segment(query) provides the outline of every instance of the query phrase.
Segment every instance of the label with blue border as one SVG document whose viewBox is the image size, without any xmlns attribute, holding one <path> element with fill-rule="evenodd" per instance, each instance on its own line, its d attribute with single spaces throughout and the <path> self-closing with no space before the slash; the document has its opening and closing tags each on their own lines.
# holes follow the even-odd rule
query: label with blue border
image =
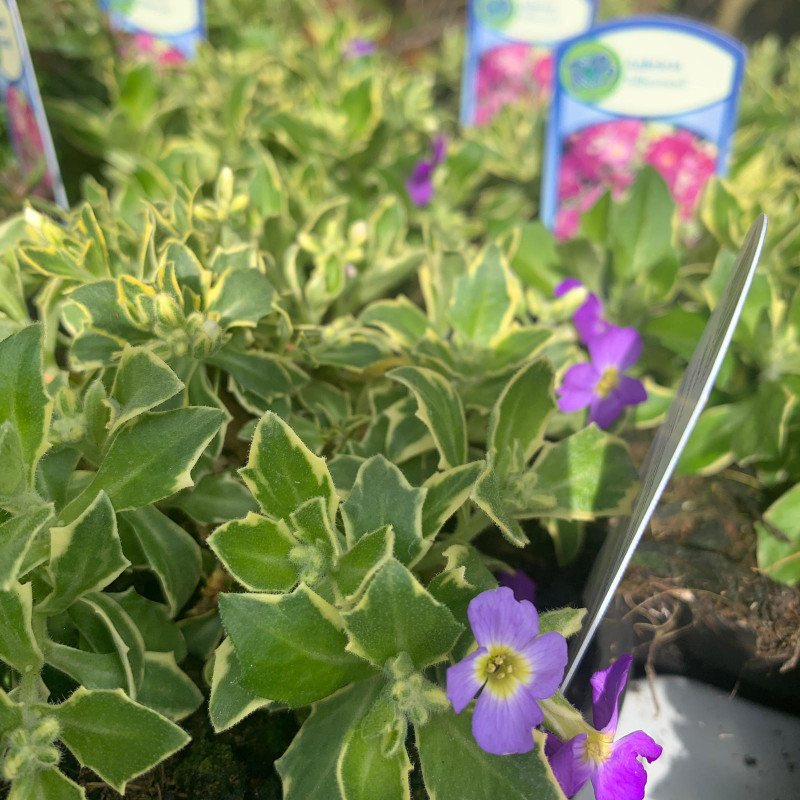
<svg viewBox="0 0 800 800">
<path fill-rule="evenodd" d="M 582 214 L 609 190 L 615 198 L 623 196 L 641 168 L 649 164 L 663 176 L 677 205 L 680 221 L 691 224 L 708 179 L 726 173 L 731 140 L 735 129 L 746 56 L 744 45 L 712 28 L 678 18 L 657 16 L 630 18 L 601 25 L 559 47 L 554 58 L 556 77 L 547 130 L 542 191 L 542 219 L 560 240 L 576 235 Z"/>
<path fill-rule="evenodd" d="M 163 63 L 177 62 L 193 58 L 199 43 L 206 38 L 204 0 L 99 0 L 101 8 L 108 13 L 112 28 L 116 31 L 130 35 L 134 49 L 140 55 L 148 56 Z"/>
<path fill-rule="evenodd" d="M 67 209 L 68 205 L 53 142 L 20 18 L 16 0 L 0 0 L 0 85 L 6 114 L 8 134 L 19 163 L 22 174 L 34 183 L 33 192 L 54 199 L 62 208 Z"/>
<path fill-rule="evenodd" d="M 467 37 L 462 79 L 461 122 L 464 126 L 485 125 L 507 104 L 524 104 L 532 108 L 546 107 L 550 94 L 553 75 L 553 50 L 560 43 L 584 32 L 592 25 L 596 11 L 596 0 L 469 0 L 467 16 Z"/>
</svg>

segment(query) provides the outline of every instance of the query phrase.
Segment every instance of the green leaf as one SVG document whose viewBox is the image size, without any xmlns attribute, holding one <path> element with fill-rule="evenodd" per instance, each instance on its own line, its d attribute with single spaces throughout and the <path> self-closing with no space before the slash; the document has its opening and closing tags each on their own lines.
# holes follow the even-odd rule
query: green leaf
<svg viewBox="0 0 800 800">
<path fill-rule="evenodd" d="M 32 325 L 0 341 L 0 424 L 9 420 L 19 435 L 28 486 L 32 484 L 36 464 L 47 448 L 46 435 L 49 429 L 52 403 L 44 390 L 42 352 L 42 325 Z"/>
<path fill-rule="evenodd" d="M 7 800 L 85 800 L 86 796 L 83 788 L 76 784 L 55 768 L 45 768 L 26 775 L 14 781 L 9 794 Z"/>
<path fill-rule="evenodd" d="M 241 685 L 241 668 L 230 638 L 225 638 L 215 652 L 211 690 L 209 701 L 209 714 L 212 725 L 217 733 L 227 730 L 258 709 L 269 706 L 271 701 L 259 697 Z"/>
<path fill-rule="evenodd" d="M 243 586 L 251 591 L 274 592 L 286 592 L 292 589 L 298 580 L 298 571 L 289 559 L 289 553 L 298 542 L 291 534 L 287 525 L 282 519 L 276 521 L 258 514 L 250 513 L 246 518 L 229 522 L 217 529 L 206 542 L 233 577 Z"/>
<path fill-rule="evenodd" d="M 158 413 L 148 412 L 140 415 L 118 431 L 92 480 L 83 492 L 64 509 L 60 518 L 66 523 L 73 521 L 84 511 L 100 491 L 105 491 L 117 511 L 141 508 L 169 496 L 182 489 L 192 485 L 191 469 L 226 418 L 223 412 L 215 409 L 188 407 Z"/>
<path fill-rule="evenodd" d="M 360 726 L 354 726 L 346 737 L 337 766 L 337 778 L 342 800 L 410 800 L 409 774 L 413 768 L 408 756 L 405 746 L 401 746 L 391 755 L 387 757 L 383 755 L 381 737 L 365 739 L 362 734 Z"/>
<path fill-rule="evenodd" d="M 120 534 L 124 551 L 135 565 L 149 567 L 157 576 L 172 616 L 176 615 L 193 594 L 201 575 L 201 554 L 199 546 L 187 532 L 161 512 L 150 505 L 135 511 L 124 512 L 118 516 Z"/>
<path fill-rule="evenodd" d="M 525 754 L 498 756 L 487 753 L 477 745 L 471 731 L 471 710 L 467 709 L 458 716 L 450 710 L 434 715 L 427 724 L 416 728 L 416 734 L 424 781 L 429 794 L 439 800 L 463 800 L 467 798 L 502 798 L 506 800 L 564 800 L 564 796 L 550 768 L 544 753 L 544 735 L 537 731 L 532 734 L 537 742 L 535 751 Z"/>
<path fill-rule="evenodd" d="M 234 646 L 242 668 L 242 684 L 263 698 L 284 702 L 293 707 L 309 703 L 327 696 L 345 684 L 367 676 L 372 670 L 366 663 L 345 650 L 347 642 L 339 612 L 302 583 L 293 593 L 285 595 L 246 594 L 221 594 L 219 600 L 223 625 Z"/>
<path fill-rule="evenodd" d="M 403 346 L 412 346 L 422 339 L 429 327 L 428 320 L 420 308 L 412 303 L 405 296 L 401 295 L 396 298 L 377 301 L 366 308 L 361 314 L 359 319 L 362 324 L 375 326 L 382 330 L 399 344 Z"/>
<path fill-rule="evenodd" d="M 545 359 L 539 359 L 522 368 L 505 387 L 490 415 L 488 439 L 488 447 L 494 450 L 494 463 L 496 472 L 502 477 L 511 472 L 519 472 L 543 443 L 547 424 L 556 407 L 554 391 L 555 375 L 552 365 Z"/>
<path fill-rule="evenodd" d="M 311 714 L 305 722 L 289 748 L 275 764 L 283 783 L 284 800 L 333 800 L 340 797 L 337 776 L 337 768 L 344 743 L 350 730 L 354 729 L 371 706 L 381 686 L 377 678 L 350 685 L 327 699 L 313 705 Z"/>
<path fill-rule="evenodd" d="M 516 275 L 527 285 L 540 290 L 543 294 L 551 295 L 560 278 L 558 271 L 560 260 L 554 236 L 539 220 L 520 225 L 520 242 L 512 259 L 511 265 Z"/>
<path fill-rule="evenodd" d="M 22 725 L 23 717 L 22 707 L 13 702 L 2 688 L 0 688 L 0 739 L 8 732 Z"/>
<path fill-rule="evenodd" d="M 400 562 L 391 559 L 378 569 L 358 603 L 352 610 L 343 614 L 349 640 L 348 650 L 366 659 L 379 668 L 383 668 L 388 659 L 402 652 L 407 652 L 418 670 L 444 660 L 463 630 L 463 626 L 457 622 L 449 610 L 432 596 Z"/>
<path fill-rule="evenodd" d="M 47 639 L 43 646 L 44 656 L 47 664 L 62 672 L 88 689 L 125 689 L 127 685 L 127 677 L 118 654 L 89 652 L 52 641 Z"/>
<path fill-rule="evenodd" d="M 116 790 L 123 794 L 127 782 L 148 770 L 187 744 L 191 738 L 176 725 L 153 711 L 131 700 L 120 690 L 89 690 L 79 687 L 67 701 L 56 707 L 47 707 L 48 712 L 55 715 L 61 726 L 60 738 L 82 765 L 91 769 Z"/>
<path fill-rule="evenodd" d="M 8 503 L 8 507 L 13 507 L 18 504 L 14 501 L 25 493 L 28 486 L 27 469 L 22 448 L 22 444 L 18 432 L 9 419 L 0 424 L 0 502 Z"/>
<path fill-rule="evenodd" d="M 81 455 L 79 451 L 71 448 L 64 448 L 57 450 L 50 450 L 41 458 L 37 466 L 35 485 L 36 490 L 44 500 L 54 503 L 56 510 L 60 509 L 65 505 L 68 485 L 69 480 L 76 467 Z"/>
<path fill-rule="evenodd" d="M 338 535 L 330 521 L 326 502 L 324 498 L 316 497 L 307 501 L 297 508 L 290 516 L 292 532 L 296 538 L 300 541 L 314 546 L 321 551 L 329 562 L 341 552 L 341 546 Z"/>
<path fill-rule="evenodd" d="M 297 507 L 310 498 L 323 497 L 326 501 L 329 518 L 334 521 L 339 500 L 324 460 L 312 454 L 290 427 L 273 412 L 267 412 L 258 424 L 252 443 L 247 466 L 238 471 L 266 515 L 279 519 L 286 519 Z"/>
<path fill-rule="evenodd" d="M 426 490 L 411 487 L 398 468 L 389 462 L 382 456 L 378 455 L 364 462 L 359 470 L 357 478 L 348 498 L 342 506 L 342 513 L 348 546 L 352 547 L 363 535 L 390 524 L 395 533 L 395 550 L 397 557 L 402 563 L 410 564 L 426 551 L 426 543 L 422 534 L 422 511 Z"/>
<path fill-rule="evenodd" d="M 757 558 L 759 569 L 773 579 L 794 586 L 800 585 L 800 484 L 797 484 L 775 501 L 764 514 L 762 523 L 756 523 L 757 540 Z"/>
<path fill-rule="evenodd" d="M 468 499 L 478 478 L 486 467 L 485 462 L 477 461 L 442 472 L 437 472 L 424 483 L 422 488 L 427 490 L 422 510 L 422 528 L 423 536 L 428 539 L 433 538 L 445 523 Z"/>
<path fill-rule="evenodd" d="M 255 327 L 260 319 L 271 312 L 275 292 L 267 278 L 255 269 L 240 269 L 230 268 L 217 281 L 207 295 L 207 312 L 217 312 L 220 316 L 220 323 L 223 328 L 242 327 Z"/>
<path fill-rule="evenodd" d="M 25 584 L 13 584 L 7 591 L 0 591 L 0 659 L 23 675 L 40 669 L 43 663 L 43 657 L 32 628 L 32 590 L 31 583 Z"/>
<path fill-rule="evenodd" d="M 605 433 L 593 425 L 554 444 L 546 444 L 532 468 L 531 475 L 536 479 L 531 492 L 523 491 L 517 501 L 519 505 L 515 515 L 524 518 L 546 516 L 575 520 L 590 520 L 599 517 L 627 513 L 638 488 L 638 475 L 626 445 L 621 439 Z"/>
<path fill-rule="evenodd" d="M 339 559 L 333 577 L 337 591 L 345 599 L 357 593 L 361 586 L 374 575 L 377 570 L 392 557 L 395 541 L 393 529 L 389 526 L 385 526 L 377 530 L 363 536 L 343 555 Z"/>
<path fill-rule="evenodd" d="M 743 421 L 737 410 L 736 404 L 724 404 L 705 409 L 701 414 L 689 438 L 678 462 L 675 474 L 684 475 L 691 474 L 706 475 L 715 474 L 734 462 L 735 456 L 732 448 L 734 434 Z"/>
<path fill-rule="evenodd" d="M 578 633 L 581 629 L 583 625 L 583 621 L 587 613 L 586 609 L 564 608 L 539 614 L 539 631 L 540 635 L 554 631 L 559 633 L 566 638 L 568 638 Z"/>
<path fill-rule="evenodd" d="M 461 465 L 466 461 L 467 445 L 467 432 L 463 406 L 459 396 L 451 384 L 439 374 L 427 368 L 409 367 L 402 367 L 387 373 L 389 377 L 403 384 L 415 395 L 418 405 L 416 415 L 429 429 L 440 452 L 439 468 L 451 468 Z"/>
<path fill-rule="evenodd" d="M 493 338 L 504 331 L 512 322 L 521 293 L 518 283 L 509 270 L 502 252 L 494 245 L 490 245 L 471 267 L 469 273 L 460 277 L 456 283 L 455 290 L 450 309 L 450 318 L 456 331 L 477 345 L 488 346 Z"/>
<path fill-rule="evenodd" d="M 110 397 L 106 402 L 113 412 L 108 427 L 115 430 L 143 412 L 149 411 L 174 396 L 184 388 L 183 384 L 165 362 L 146 348 L 126 346 L 122 353 L 112 388 Z"/>
<path fill-rule="evenodd" d="M 116 342 L 119 350 L 124 342 L 135 344 L 151 339 L 150 334 L 134 326 L 126 315 L 119 300 L 117 282 L 113 280 L 104 280 L 77 287 L 69 295 L 69 299 L 79 307 L 90 321 L 91 332 L 102 334 Z"/>
<path fill-rule="evenodd" d="M 145 657 L 145 666 L 143 682 L 137 694 L 137 701 L 174 721 L 180 721 L 195 711 L 203 701 L 203 695 L 194 683 L 180 668 L 171 652 L 146 652 Z"/>
<path fill-rule="evenodd" d="M 13 517 L 0 525 L 0 591 L 7 591 L 15 584 L 21 573 L 21 569 L 31 546 L 38 534 L 43 531 L 51 520 L 53 515 L 53 506 L 49 504 L 17 517 Z"/>
<path fill-rule="evenodd" d="M 134 623 L 141 634 L 146 652 L 170 652 L 174 654 L 176 662 L 180 663 L 187 656 L 187 647 L 183 634 L 176 624 L 171 620 L 169 607 L 161 603 L 150 600 L 138 594 L 134 588 L 131 587 L 120 593 L 106 592 L 114 601 L 118 603 Z"/>
<path fill-rule="evenodd" d="M 229 472 L 210 474 L 200 479 L 195 486 L 187 489 L 167 501 L 171 507 L 179 508 L 195 521 L 203 525 L 218 524 L 242 517 L 258 509 L 258 505 L 246 487 Z"/>
<path fill-rule="evenodd" d="M 472 499 L 481 509 L 497 526 L 505 538 L 517 547 L 524 547 L 529 541 L 518 522 L 512 517 L 506 504 L 501 494 L 497 475 L 491 463 L 489 463 L 476 483 L 472 492 Z"/>
<path fill-rule="evenodd" d="M 223 370 L 231 376 L 242 389 L 251 392 L 263 401 L 268 403 L 276 397 L 294 393 L 308 382 L 308 376 L 289 360 L 276 355 L 254 350 L 246 351 L 240 350 L 229 344 L 208 358 L 207 362 Z"/>
<path fill-rule="evenodd" d="M 37 611 L 50 615 L 57 614 L 65 610 L 78 598 L 87 593 L 99 591 L 114 580 L 131 563 L 124 557 L 118 533 L 115 514 L 107 495 L 101 491 L 84 513 L 68 526 L 50 528 L 50 543 L 51 553 L 48 572 L 53 590 L 37 607 Z"/>
</svg>

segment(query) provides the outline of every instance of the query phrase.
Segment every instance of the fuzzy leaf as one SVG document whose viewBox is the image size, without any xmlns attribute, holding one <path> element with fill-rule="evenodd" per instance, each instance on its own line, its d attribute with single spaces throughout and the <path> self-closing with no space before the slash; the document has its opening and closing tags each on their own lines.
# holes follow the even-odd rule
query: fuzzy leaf
<svg viewBox="0 0 800 800">
<path fill-rule="evenodd" d="M 306 501 L 290 515 L 291 528 L 294 535 L 298 540 L 316 547 L 330 560 L 341 552 L 341 547 L 338 536 L 328 516 L 326 503 L 323 498 L 317 497 Z"/>
<path fill-rule="evenodd" d="M 338 498 L 324 460 L 312 454 L 289 426 L 274 413 L 268 411 L 258 424 L 253 438 L 248 465 L 240 470 L 240 474 L 266 515 L 279 519 L 287 519 L 296 508 L 313 497 L 323 497 L 326 502 L 329 518 L 334 521 L 338 502 Z"/>
<path fill-rule="evenodd" d="M 45 659 L 48 665 L 60 671 L 88 689 L 125 689 L 127 685 L 127 678 L 118 654 L 90 652 L 47 640 L 43 647 Z"/>
<path fill-rule="evenodd" d="M 120 593 L 106 592 L 121 607 L 134 623 L 141 634 L 146 652 L 171 652 L 175 657 L 176 662 L 180 663 L 187 656 L 187 646 L 182 632 L 170 617 L 169 607 L 161 603 L 150 600 L 138 594 L 134 588 L 132 587 Z"/>
<path fill-rule="evenodd" d="M 259 697 L 241 685 L 241 668 L 230 638 L 225 638 L 215 652 L 211 690 L 209 701 L 209 716 L 215 732 L 219 733 L 232 727 L 247 716 L 257 710 L 270 705 L 270 701 Z"/>
<path fill-rule="evenodd" d="M 466 462 L 467 444 L 467 432 L 463 406 L 460 398 L 451 384 L 438 373 L 426 368 L 412 367 L 402 367 L 387 373 L 389 377 L 403 384 L 415 395 L 418 405 L 416 415 L 428 428 L 440 452 L 440 468 L 453 468 Z"/>
<path fill-rule="evenodd" d="M 539 359 L 522 368 L 505 387 L 490 416 L 488 439 L 488 447 L 494 450 L 494 464 L 496 472 L 502 477 L 511 472 L 519 472 L 542 444 L 549 419 L 556 408 L 554 392 L 555 373 L 550 362 L 544 359 Z"/>
<path fill-rule="evenodd" d="M 525 754 L 498 756 L 483 751 L 476 743 L 471 730 L 472 711 L 468 709 L 458 715 L 450 710 L 434 715 L 427 724 L 416 728 L 416 734 L 425 785 L 429 793 L 439 800 L 462 800 L 466 798 L 490 798 L 501 797 L 505 800 L 566 800 L 544 756 L 544 733 L 532 732 L 537 741 L 535 751 Z"/>
<path fill-rule="evenodd" d="M 376 573 L 356 606 L 342 615 L 349 637 L 348 650 L 366 659 L 379 668 L 383 667 L 388 659 L 402 652 L 407 652 L 418 670 L 442 661 L 446 657 L 463 630 L 463 626 L 455 620 L 450 611 L 421 586 L 411 572 L 395 559 L 389 559 Z"/>
<path fill-rule="evenodd" d="M 174 396 L 184 388 L 183 384 L 164 361 L 145 348 L 126 347 L 123 351 L 115 376 L 110 398 L 106 402 L 113 411 L 109 426 L 113 429 L 118 428 L 141 413 L 149 411 Z"/>
<path fill-rule="evenodd" d="M 258 506 L 247 488 L 228 471 L 217 474 L 209 474 L 200 479 L 195 486 L 187 489 L 167 501 L 171 507 L 178 508 L 187 514 L 195 521 L 203 525 L 219 524 L 245 516 L 250 512 L 258 511 Z"/>
<path fill-rule="evenodd" d="M 271 312 L 274 295 L 274 290 L 265 276 L 255 269 L 238 269 L 230 268 L 218 280 L 207 296 L 207 311 L 219 313 L 221 327 L 226 328 L 241 326 L 246 327 L 255 327 L 260 319 Z"/>
<path fill-rule="evenodd" d="M 50 615 L 57 614 L 65 610 L 78 598 L 87 593 L 101 590 L 115 579 L 131 563 L 124 557 L 117 529 L 116 516 L 107 495 L 101 491 L 83 514 L 68 526 L 50 528 L 50 560 L 48 571 L 53 590 L 37 607 L 37 611 Z"/>
<path fill-rule="evenodd" d="M 524 547 L 529 541 L 518 522 L 512 518 L 504 501 L 498 483 L 498 478 L 492 464 L 487 464 L 486 468 L 476 483 L 472 493 L 472 499 L 497 526 L 505 537 L 514 545 L 518 547 Z"/>
<path fill-rule="evenodd" d="M 60 738 L 82 765 L 90 768 L 117 791 L 123 793 L 127 782 L 148 770 L 187 744 L 190 737 L 176 725 L 153 711 L 131 700 L 120 690 L 89 690 L 79 687 L 68 700 L 57 707 L 47 707 L 48 711 L 56 716 L 61 726 Z"/>
<path fill-rule="evenodd" d="M 143 682 L 137 693 L 137 701 L 174 721 L 182 720 L 195 711 L 203 701 L 203 695 L 194 683 L 180 668 L 171 652 L 146 652 L 145 657 L 145 666 Z"/>
<path fill-rule="evenodd" d="M 32 628 L 32 588 L 30 583 L 13 585 L 6 591 L 0 591 L 0 659 L 14 669 L 23 674 L 40 669 L 43 663 L 43 657 Z"/>
<path fill-rule="evenodd" d="M 201 554 L 199 546 L 186 531 L 153 506 L 146 506 L 135 511 L 124 512 L 118 516 L 124 552 L 136 566 L 147 566 L 155 573 L 160 583 L 172 616 L 176 615 L 193 593 L 199 580 L 201 571 Z"/>
<path fill-rule="evenodd" d="M 289 748 L 275 764 L 283 783 L 284 800 L 332 800 L 340 797 L 337 776 L 337 768 L 344 743 L 350 730 L 357 726 L 372 704 L 380 688 L 379 680 L 373 679 L 358 682 L 344 688 L 329 698 L 314 704 L 310 715 L 303 725 Z"/>
<path fill-rule="evenodd" d="M 21 725 L 23 720 L 22 707 L 13 702 L 2 688 L 0 688 L 0 739 L 9 731 Z"/>
<path fill-rule="evenodd" d="M 42 325 L 32 325 L 0 341 L 0 424 L 9 421 L 18 434 L 26 473 L 26 482 L 31 486 L 36 464 L 47 448 L 46 437 L 49 427 L 53 404 L 44 390 L 42 358 Z"/>
<path fill-rule="evenodd" d="M 333 576 L 337 591 L 341 596 L 346 598 L 357 593 L 360 587 L 385 563 L 392 557 L 394 546 L 394 534 L 391 526 L 385 526 L 360 538 L 339 560 Z"/>
<path fill-rule="evenodd" d="M 67 524 L 76 519 L 88 506 L 101 490 L 105 491 L 117 511 L 141 508 L 171 495 L 193 484 L 190 471 L 225 419 L 223 412 L 210 408 L 188 407 L 158 413 L 148 412 L 140 415 L 117 433 L 92 480 L 83 492 L 63 510 L 61 517 Z"/>
<path fill-rule="evenodd" d="M 605 433 L 593 425 L 543 449 L 530 472 L 535 478 L 531 493 L 526 491 L 514 501 L 519 505 L 514 515 L 521 518 L 547 516 L 578 520 L 588 520 L 603 516 L 627 513 L 638 488 L 638 475 L 625 443 L 618 438 Z"/>
<path fill-rule="evenodd" d="M 386 525 L 391 525 L 395 534 L 395 551 L 398 559 L 405 564 L 412 563 L 426 548 L 422 533 L 422 511 L 426 490 L 412 487 L 397 467 L 379 455 L 365 461 L 359 469 L 357 478 L 348 498 L 342 506 L 342 512 L 348 545 L 352 547 L 362 536 Z"/>
<path fill-rule="evenodd" d="M 223 625 L 234 646 L 242 668 L 242 684 L 263 698 L 284 702 L 293 707 L 306 704 L 330 695 L 343 685 L 367 676 L 372 670 L 365 662 L 345 650 L 347 642 L 339 612 L 302 583 L 295 591 L 287 595 L 245 594 L 222 594 L 219 600 Z"/>
<path fill-rule="evenodd" d="M 477 461 L 442 472 L 437 472 L 424 483 L 422 488 L 427 489 L 422 511 L 422 531 L 425 538 L 433 538 L 445 523 L 469 498 L 476 481 L 485 469 L 485 462 Z"/>
<path fill-rule="evenodd" d="M 53 507 L 49 504 L 10 519 L 0 525 L 0 591 L 8 591 L 20 576 L 23 564 L 33 542 L 39 533 L 45 530 L 53 515 Z"/>
<path fill-rule="evenodd" d="M 359 319 L 362 324 L 378 327 L 403 346 L 413 346 L 424 336 L 429 327 L 428 320 L 420 308 L 412 303 L 405 296 L 401 295 L 394 299 L 387 299 L 378 301 L 372 304 L 362 312 Z"/>
<path fill-rule="evenodd" d="M 208 538 L 207 543 L 233 577 L 248 590 L 256 592 L 286 592 L 292 589 L 298 580 L 298 571 L 289 559 L 289 553 L 297 542 L 282 519 L 276 521 L 259 514 L 251 513 L 244 519 L 231 521 L 220 527 Z"/>
<path fill-rule="evenodd" d="M 539 614 L 539 631 L 540 635 L 554 631 L 559 633 L 566 638 L 568 638 L 576 634 L 581 630 L 587 610 L 583 608 L 578 609 L 570 608 L 564 608 Z"/>
<path fill-rule="evenodd" d="M 337 777 L 339 789 L 343 800 L 392 800 L 410 800 L 409 774 L 413 768 L 408 756 L 405 746 L 401 746 L 391 755 L 387 757 L 383 755 L 381 737 L 365 739 L 362 734 L 360 726 L 354 726 L 346 737 L 337 766 Z"/>
<path fill-rule="evenodd" d="M 9 795 L 6 800 L 85 800 L 86 796 L 83 788 L 76 784 L 55 768 L 45 768 L 26 775 L 14 781 Z"/>
</svg>

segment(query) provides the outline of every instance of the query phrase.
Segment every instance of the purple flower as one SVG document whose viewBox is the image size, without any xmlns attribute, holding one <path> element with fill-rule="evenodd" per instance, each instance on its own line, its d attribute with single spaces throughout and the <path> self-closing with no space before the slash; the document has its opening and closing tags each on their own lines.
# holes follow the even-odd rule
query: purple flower
<svg viewBox="0 0 800 800">
<path fill-rule="evenodd" d="M 442 136 L 438 136 L 433 142 L 433 156 L 431 160 L 420 161 L 414 168 L 411 175 L 406 182 L 406 187 L 410 198 L 417 207 L 424 207 L 431 201 L 434 192 L 433 181 L 433 175 L 436 168 L 444 159 L 446 152 L 446 139 Z"/>
<path fill-rule="evenodd" d="M 619 328 L 611 326 L 607 333 L 588 341 L 587 345 L 592 362 L 573 365 L 566 373 L 559 389 L 559 408 L 565 412 L 574 412 L 589 406 L 588 424 L 595 423 L 602 428 L 608 427 L 621 413 L 624 407 L 638 404 L 647 400 L 647 393 L 640 381 L 624 375 L 624 371 L 632 366 L 638 360 L 642 347 L 641 337 L 633 328 Z"/>
<path fill-rule="evenodd" d="M 512 589 L 514 597 L 517 601 L 526 600 L 535 604 L 536 584 L 523 570 L 517 570 L 513 572 L 508 572 L 504 571 L 497 573 L 498 583 L 502 586 Z"/>
<path fill-rule="evenodd" d="M 614 742 L 618 716 L 618 699 L 626 684 L 633 656 L 624 655 L 605 670 L 595 673 L 591 681 L 593 689 L 593 728 L 565 742 L 548 733 L 545 751 L 554 773 L 566 795 L 571 798 L 591 778 L 597 800 L 642 800 L 647 778 L 644 767 L 638 760 L 639 755 L 651 763 L 661 755 L 662 749 L 651 737 L 641 731 L 634 732 Z"/>
<path fill-rule="evenodd" d="M 535 747 L 531 730 L 542 722 L 543 714 L 536 700 L 551 697 L 560 685 L 567 662 L 567 647 L 565 638 L 560 633 L 552 632 L 539 636 L 538 613 L 529 601 L 516 602 L 511 588 L 502 587 L 481 593 L 470 602 L 468 612 L 470 624 L 479 648 L 447 671 L 447 695 L 456 713 L 460 713 L 480 691 L 472 721 L 473 734 L 479 746 L 487 752 L 499 755 L 530 752 Z"/>
<path fill-rule="evenodd" d="M 613 326 L 603 317 L 604 309 L 601 300 L 593 293 L 588 293 L 585 301 L 573 315 L 573 322 L 578 332 L 580 341 L 587 345 L 591 340 L 608 332 Z M 554 296 L 558 298 L 566 294 L 573 289 L 584 286 L 577 278 L 567 278 L 554 289 Z"/>
<path fill-rule="evenodd" d="M 374 54 L 377 50 L 377 45 L 371 40 L 360 38 L 354 38 L 345 45 L 342 50 L 343 57 L 347 60 L 352 60 Z"/>
</svg>

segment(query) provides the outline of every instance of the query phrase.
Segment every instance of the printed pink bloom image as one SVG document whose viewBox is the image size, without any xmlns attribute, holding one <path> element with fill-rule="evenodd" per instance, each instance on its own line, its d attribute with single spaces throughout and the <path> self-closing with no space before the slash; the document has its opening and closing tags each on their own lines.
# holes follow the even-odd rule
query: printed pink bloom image
<svg viewBox="0 0 800 800">
<path fill-rule="evenodd" d="M 553 58 L 549 51 L 523 44 L 512 44 L 491 50 L 482 57 L 478 72 L 477 85 L 477 101 L 476 124 L 486 125 L 505 105 L 520 102 L 532 107 L 544 104 L 548 100 L 553 74 Z"/>
<path fill-rule="evenodd" d="M 150 60 L 161 66 L 166 67 L 184 63 L 187 59 L 183 52 L 171 46 L 162 40 L 150 34 L 144 33 L 138 33 L 128 38 L 127 42 L 119 47 L 120 55 L 141 60 Z"/>
<path fill-rule="evenodd" d="M 45 159 L 44 148 L 40 130 L 33 111 L 24 92 L 15 86 L 10 86 L 6 94 L 6 106 L 8 110 L 10 133 L 24 174 L 30 175 L 35 173 L 42 168 Z M 52 179 L 50 175 L 45 173 L 42 179 L 43 187 L 48 188 L 52 186 Z"/>
<path fill-rule="evenodd" d="M 560 240 L 572 238 L 579 232 L 581 215 L 589 210 L 606 191 L 610 191 L 614 199 L 621 199 L 639 172 L 646 164 L 652 166 L 664 179 L 678 207 L 679 219 L 687 223 L 695 217 L 703 189 L 715 172 L 717 154 L 714 146 L 689 131 L 673 129 L 660 124 L 650 124 L 637 120 L 624 119 L 594 125 L 574 134 L 567 140 L 560 167 L 558 192 L 560 205 L 555 222 L 555 236 Z"/>
</svg>

